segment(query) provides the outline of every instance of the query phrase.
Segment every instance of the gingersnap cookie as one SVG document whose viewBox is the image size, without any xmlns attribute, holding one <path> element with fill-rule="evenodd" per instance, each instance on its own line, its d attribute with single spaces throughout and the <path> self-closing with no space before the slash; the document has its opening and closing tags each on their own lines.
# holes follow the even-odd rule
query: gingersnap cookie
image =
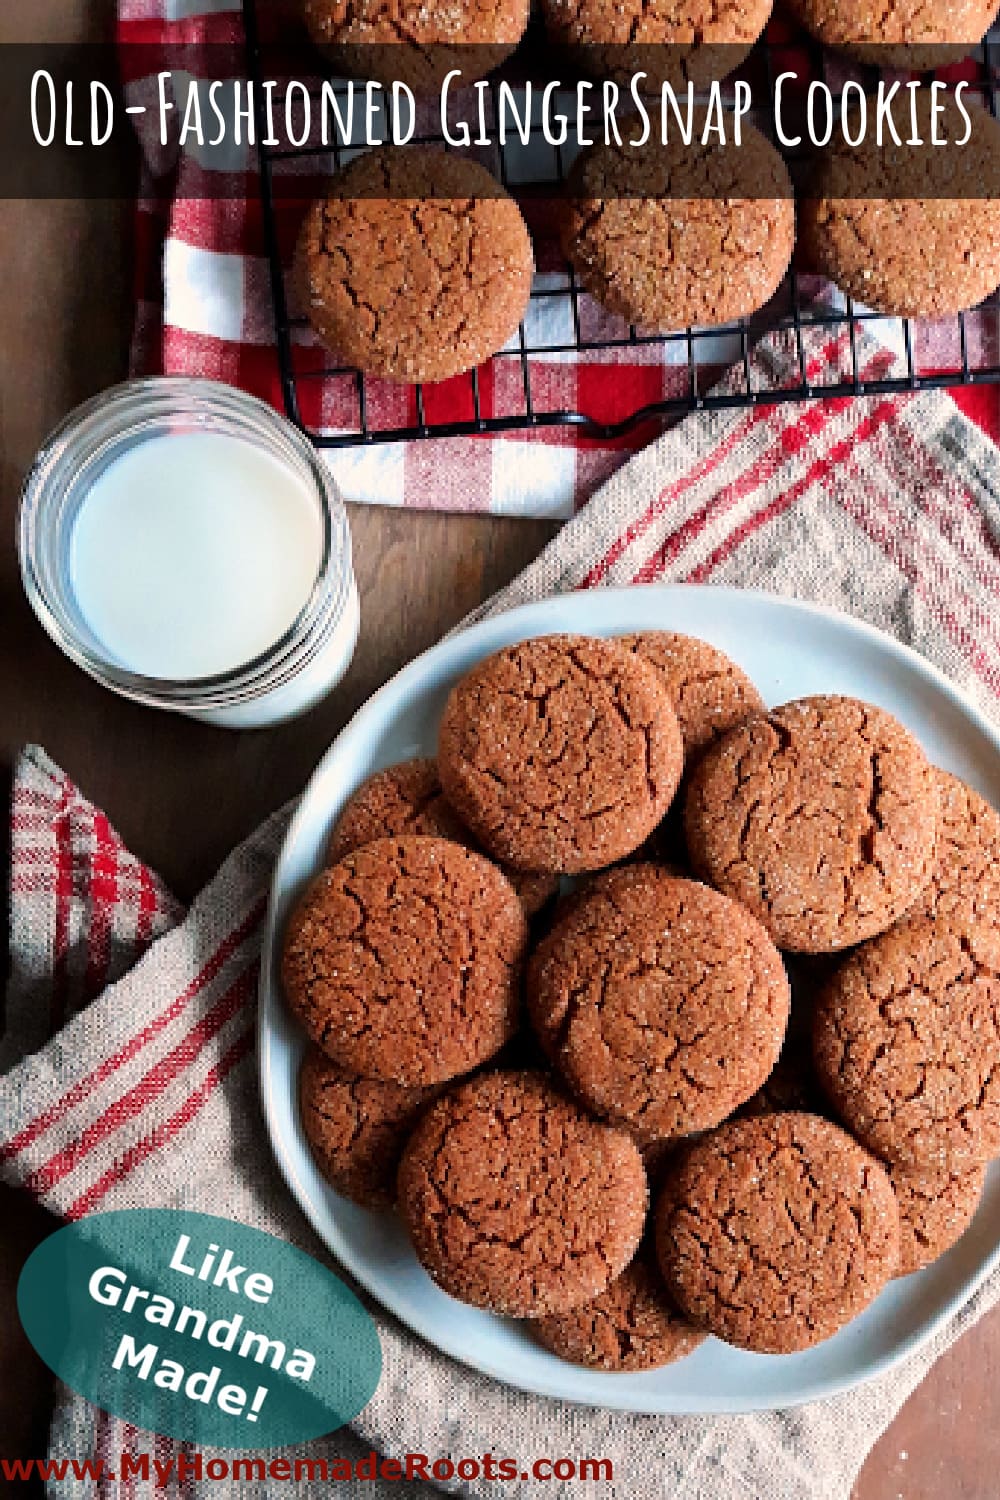
<svg viewBox="0 0 1000 1500">
<path fill-rule="evenodd" d="M 888 928 L 916 901 L 928 883 L 933 866 L 938 799 L 932 772 L 916 739 L 888 712 L 849 697 L 821 696 L 791 702 L 730 732 L 704 754 L 691 775 L 684 812 L 687 846 L 695 872 L 755 913 L 781 949 L 819 953 L 844 949 Z"/>
<path fill-rule="evenodd" d="M 979 1206 L 985 1184 L 986 1166 L 977 1166 L 964 1173 L 938 1172 L 914 1172 L 893 1168 L 890 1174 L 899 1209 L 901 1232 L 900 1260 L 897 1275 L 906 1275 L 930 1265 L 955 1244 L 969 1226 Z"/>
<path fill-rule="evenodd" d="M 531 1331 L 541 1345 L 567 1362 L 608 1371 L 636 1371 L 662 1367 L 687 1356 L 704 1341 L 705 1335 L 677 1311 L 669 1301 L 653 1260 L 641 1252 L 597 1298 L 570 1311 L 533 1320 Z"/>
<path fill-rule="evenodd" d="M 673 0 L 543 0 L 542 8 L 548 39 L 553 45 L 569 49 L 587 70 L 598 76 L 628 81 L 640 71 L 646 73 L 644 88 L 648 93 L 668 82 L 676 88 L 691 82 L 697 87 L 721 79 L 740 66 L 763 31 L 771 14 L 772 0 L 691 0 L 682 8 Z"/>
<path fill-rule="evenodd" d="M 413 834 L 446 838 L 462 844 L 469 837 L 460 820 L 444 799 L 435 761 L 430 758 L 418 758 L 391 766 L 373 774 L 348 798 L 331 833 L 328 848 L 328 861 L 335 863 L 355 850 L 379 838 Z"/>
<path fill-rule="evenodd" d="M 642 1235 L 647 1203 L 646 1177 L 636 1144 L 624 1133 L 590 1119 L 540 1074 L 508 1071 L 485 1074 L 457 1087 L 433 1104 L 417 1126 L 403 1154 L 398 1177 L 398 1204 L 422 1265 L 443 1289 L 460 1300 L 512 1317 L 533 1318 L 565 1312 L 600 1295 L 632 1258 Z"/>
<path fill-rule="evenodd" d="M 432 1088 L 413 1088 L 378 1079 L 363 1078 L 344 1072 L 314 1045 L 307 1053 L 300 1075 L 299 1092 L 302 1125 L 311 1152 L 322 1174 L 337 1192 L 366 1208 L 390 1207 L 395 1200 L 397 1164 L 405 1142 L 421 1112 L 439 1090 Z"/>
<path fill-rule="evenodd" d="M 554 634 L 509 646 L 479 663 L 451 692 L 440 726 L 438 760 L 440 777 L 448 800 L 490 854 L 515 868 L 556 873 L 580 873 L 609 865 L 637 850 L 663 817 L 679 784 L 683 752 L 676 716 L 653 670 L 612 641 Z"/>
<path fill-rule="evenodd" d="M 935 860 L 929 884 L 907 917 L 946 915 L 971 906 L 978 915 L 1000 921 L 1000 814 L 968 785 L 949 773 L 935 769 L 933 775 L 939 798 L 939 811 Z"/>
<path fill-rule="evenodd" d="M 891 1183 L 883 1167 L 837 1126 L 809 1114 L 787 1113 L 733 1121 L 692 1145 L 682 1156 L 655 1210 L 657 1255 L 670 1295 L 694 1322 L 736 1347 L 767 1353 L 789 1353 L 821 1343 L 865 1309 L 897 1271 L 900 1239 L 899 1215 Z"/>
<path fill-rule="evenodd" d="M 873 131 L 858 148 L 840 144 L 824 151 L 799 208 L 801 263 L 833 281 L 843 291 L 872 309 L 894 316 L 927 317 L 953 314 L 978 304 L 1000 284 L 1000 126 L 984 108 L 969 110 L 971 137 L 966 145 L 932 145 L 930 104 L 925 93 L 918 97 L 917 117 L 923 146 L 877 144 Z M 943 140 L 957 142 L 965 139 L 965 118 L 951 99 L 940 99 L 938 128 Z"/>
<path fill-rule="evenodd" d="M 516 331 L 528 305 L 533 272 L 533 255 L 528 231 L 518 206 L 480 164 L 433 148 L 388 146 L 364 153 L 337 175 L 307 215 L 298 245 L 296 278 L 307 315 L 320 339 L 352 366 L 387 379 L 408 382 L 439 382 L 478 365 L 500 349 Z"/>
<path fill-rule="evenodd" d="M 397 0 L 389 7 L 381 0 L 304 0 L 304 15 L 309 35 L 335 65 L 357 76 L 376 79 L 388 85 L 399 80 L 418 93 L 439 91 L 449 72 L 458 68 L 467 84 L 493 70 L 516 48 L 528 24 L 529 0 L 450 0 L 447 5 L 431 6 L 424 0 Z"/>
<path fill-rule="evenodd" d="M 530 1017 L 544 1048 L 574 1092 L 590 1109 L 649 1140 L 682 1136 L 718 1125 L 762 1086 L 779 1058 L 789 1016 L 789 988 L 780 956 L 761 925 L 738 904 L 703 885 L 670 876 L 653 865 L 634 867 L 627 879 L 607 880 L 584 896 L 540 944 L 529 963 L 527 991 Z"/>
<path fill-rule="evenodd" d="M 379 838 L 410 834 L 420 834 L 449 839 L 475 849 L 475 840 L 444 797 L 435 759 L 419 758 L 383 769 L 366 780 L 347 801 L 332 832 L 328 846 L 328 859 L 334 863 L 356 849 Z M 558 891 L 558 877 L 508 869 L 503 870 L 519 896 L 527 916 L 535 916 Z"/>
<path fill-rule="evenodd" d="M 949 0 L 948 5 L 927 5 L 921 0 L 893 0 L 887 5 L 872 6 L 871 0 L 789 0 L 789 9 L 802 25 L 821 42 L 877 67 L 923 72 L 960 61 L 986 34 L 998 14 L 996 0 Z"/>
<path fill-rule="evenodd" d="M 442 791 L 436 759 L 404 760 L 372 775 L 344 802 L 326 850 L 331 864 L 378 838 L 390 838 L 400 834 L 426 834 L 434 838 L 448 838 L 472 850 L 476 842 Z M 535 916 L 559 889 L 559 876 L 505 868 L 504 872 L 525 907 L 525 916 Z"/>
<path fill-rule="evenodd" d="M 901 1167 L 961 1171 L 1000 1154 L 1000 931 L 995 921 L 959 911 L 932 918 L 921 917 L 904 923 L 857 949 L 836 972 L 817 1004 L 813 1033 L 814 1060 L 820 1082 L 845 1126 L 879 1156 Z"/>
<path fill-rule="evenodd" d="M 344 1070 L 410 1087 L 424 1087 L 464 1074 L 495 1054 L 517 1029 L 520 966 L 528 932 L 520 901 L 502 873 L 485 858 L 443 839 L 411 836 L 369 843 L 318 876 L 295 908 L 285 934 L 281 976 L 288 1004 L 312 1039 Z"/>
<path fill-rule="evenodd" d="M 743 126 L 742 145 L 685 145 L 676 137 L 665 147 L 652 138 L 645 148 L 600 144 L 578 157 L 570 175 L 562 238 L 564 251 L 586 292 L 631 324 L 657 331 L 723 324 L 751 315 L 771 299 L 785 276 L 793 250 L 795 216 L 790 179 L 782 159 L 766 139 L 751 126 Z"/>
<path fill-rule="evenodd" d="M 639 656 L 658 673 L 674 707 L 679 722 L 686 761 L 723 735 L 753 715 L 767 710 L 764 700 L 748 676 L 721 650 L 700 639 L 676 632 L 651 630 L 617 637 L 619 643 Z"/>
</svg>

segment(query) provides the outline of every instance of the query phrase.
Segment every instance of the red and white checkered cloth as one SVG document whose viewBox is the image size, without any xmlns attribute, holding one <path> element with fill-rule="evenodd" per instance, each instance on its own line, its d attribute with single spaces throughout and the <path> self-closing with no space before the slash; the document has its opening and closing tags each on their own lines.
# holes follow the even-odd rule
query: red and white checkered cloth
<svg viewBox="0 0 1000 1500">
<path fill-rule="evenodd" d="M 253 1038 L 261 927 L 267 889 L 287 814 L 278 813 L 237 851 L 184 917 L 160 883 L 124 850 L 105 820 L 38 751 L 27 751 L 17 768 L 13 817 L 11 987 L 7 1014 L 6 1075 L 0 1082 L 0 1173 L 65 1218 L 139 1205 L 199 1209 L 268 1229 L 324 1256 L 275 1170 L 260 1115 Z M 534 564 L 483 613 L 564 590 L 656 580 L 713 582 L 757 588 L 836 605 L 891 631 L 921 650 L 1000 721 L 1000 452 L 941 394 L 927 393 L 894 399 L 873 398 L 693 417 L 631 461 L 560 533 Z M 488 1450 L 528 1461 L 539 1454 L 611 1457 L 617 1492 L 645 1500 L 845 1500 L 864 1457 L 936 1357 L 1000 1296 L 996 1275 L 924 1350 L 892 1373 L 843 1396 L 796 1410 L 745 1417 L 649 1419 L 553 1402 L 511 1390 L 442 1356 L 373 1307 L 383 1348 L 383 1381 L 354 1428 L 309 1446 L 318 1458 L 366 1452 L 474 1455 Z M 174 1443 L 140 1433 L 63 1390 L 51 1441 L 53 1455 L 114 1459 L 125 1450 L 171 1455 Z M 779 380 L 793 374 L 788 349 L 777 339 L 759 350 L 757 372 Z M 816 333 L 810 351 L 815 378 L 830 377 L 846 354 Z M 416 1500 L 427 1487 L 365 1483 L 372 1500 Z M 106 1480 L 97 1493 L 112 1500 L 153 1493 L 150 1486 Z M 890 368 L 893 356 L 862 339 L 860 356 L 871 375 Z M 161 1493 L 212 1500 L 219 1486 L 189 1481 Z M 52 1493 L 92 1500 L 94 1486 L 68 1480 L 50 1485 Z M 572 1486 L 574 1500 L 603 1500 L 604 1485 L 580 1481 Z M 266 1483 L 239 1485 L 242 1500 L 268 1500 Z M 506 1486 L 512 1500 L 532 1500 L 532 1483 Z M 489 1490 L 470 1481 L 454 1488 L 484 1498 Z M 305 1482 L 286 1489 L 304 1497 L 317 1491 Z"/>
<path fill-rule="evenodd" d="M 263 226 L 253 152 L 227 150 L 184 158 L 168 199 L 149 195 L 139 207 L 136 298 L 138 309 L 133 359 L 134 372 L 198 375 L 230 382 L 283 409 Z M 325 454 L 347 499 L 418 508 L 567 517 L 652 435 L 648 428 L 616 441 L 589 440 L 570 427 L 478 437 L 357 447 Z M 578 410 L 610 423 L 655 402 L 687 394 L 687 345 L 681 342 L 539 355 L 529 360 L 535 410 Z M 243 40 L 240 0 L 120 0 L 120 43 L 191 47 L 194 67 L 199 46 L 226 48 L 239 59 Z M 574 343 L 574 319 L 566 272 L 544 206 L 528 204 L 539 266 L 536 287 L 547 294 L 533 301 L 526 332 L 534 349 Z M 303 418 L 313 431 L 356 430 L 359 409 L 352 375 L 298 379 Z M 500 417 L 524 412 L 521 360 L 515 351 L 490 362 L 480 373 L 482 415 Z M 365 388 L 372 429 L 413 425 L 418 420 L 413 388 L 369 379 Z M 957 325 L 954 319 L 918 328 L 914 349 L 917 367 L 925 371 L 958 366 Z M 473 417 L 470 382 L 461 376 L 427 391 L 427 417 L 431 424 Z M 958 402 L 995 438 L 1000 436 L 1000 405 L 996 388 L 980 386 L 957 393 Z M 294 329 L 293 364 L 302 377 L 326 368 L 331 360 L 310 331 Z M 583 337 L 588 343 L 626 331 L 586 296 L 579 301 Z M 306 203 L 285 200 L 277 204 L 279 239 L 287 263 Z M 991 318 L 970 336 L 970 360 L 998 363 L 996 317 Z M 699 336 L 696 347 L 702 386 L 718 351 L 723 362 L 735 357 L 732 343 Z M 296 186 L 307 196 L 320 185 L 295 165 Z M 206 197 L 208 178 L 224 184 L 225 197 Z M 149 153 L 166 165 L 154 142 Z"/>
</svg>

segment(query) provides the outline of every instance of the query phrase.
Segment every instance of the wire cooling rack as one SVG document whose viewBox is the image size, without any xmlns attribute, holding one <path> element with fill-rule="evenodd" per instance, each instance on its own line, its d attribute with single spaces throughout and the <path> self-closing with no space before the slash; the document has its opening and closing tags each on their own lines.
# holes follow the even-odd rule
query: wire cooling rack
<svg viewBox="0 0 1000 1500">
<path fill-rule="evenodd" d="M 930 324 L 873 313 L 840 296 L 818 298 L 815 278 L 803 277 L 793 266 L 774 300 L 760 314 L 723 327 L 650 334 L 610 317 L 581 290 L 570 265 L 536 276 L 527 315 L 511 343 L 487 364 L 449 382 L 446 403 L 435 400 L 439 388 L 416 385 L 399 392 L 402 400 L 379 400 L 380 382 L 333 359 L 302 360 L 308 320 L 295 315 L 278 216 L 277 174 L 290 170 L 308 175 L 341 166 L 341 150 L 318 147 L 276 149 L 258 145 L 262 208 L 283 399 L 288 417 L 319 447 L 342 449 L 369 444 L 560 428 L 606 442 L 622 438 L 644 424 L 666 422 L 687 412 L 860 395 L 887 395 L 927 389 L 1000 383 L 1000 292 L 968 313 Z M 544 372 L 555 362 L 610 362 L 608 385 L 613 385 L 615 357 L 669 368 L 663 397 L 631 404 L 611 415 L 546 402 Z M 540 127 L 527 152 L 520 142 L 497 148 L 488 164 L 522 205 L 558 194 L 570 163 L 561 149 L 542 143 Z M 353 420 L 330 429 L 307 415 L 317 410 L 316 382 L 351 389 Z M 975 54 L 980 95 L 995 117 L 998 112 L 1000 38 L 994 33 Z M 257 0 L 242 0 L 250 78 L 258 85 L 267 74 L 267 50 L 257 25 Z M 792 377 L 769 381 L 766 365 L 750 360 L 755 344 L 765 333 L 783 341 Z M 844 357 L 816 383 L 807 354 L 815 338 L 841 343 Z M 862 364 L 860 330 L 869 327 L 896 357 L 874 375 Z M 748 65 L 771 94 L 777 51 L 765 40 L 754 51 Z M 796 49 L 809 52 L 814 76 L 823 75 L 822 53 L 813 43 L 803 38 Z M 483 394 L 501 379 L 506 396 L 504 411 Z M 416 135 L 414 143 L 445 144 L 439 134 Z M 438 420 L 434 409 L 444 404 L 448 416 Z"/>
</svg>

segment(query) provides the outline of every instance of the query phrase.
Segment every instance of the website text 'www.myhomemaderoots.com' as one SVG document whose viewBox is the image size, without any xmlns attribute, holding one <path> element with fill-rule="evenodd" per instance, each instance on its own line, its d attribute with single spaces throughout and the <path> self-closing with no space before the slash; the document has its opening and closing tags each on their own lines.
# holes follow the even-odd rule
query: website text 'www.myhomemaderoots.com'
<svg viewBox="0 0 1000 1500">
<path fill-rule="evenodd" d="M 9 1482 L 37 1480 L 120 1481 L 142 1480 L 162 1489 L 173 1482 L 215 1482 L 254 1481 L 337 1483 L 380 1480 L 473 1481 L 563 1483 L 573 1480 L 610 1483 L 613 1478 L 613 1462 L 607 1458 L 537 1458 L 526 1462 L 488 1453 L 475 1457 L 437 1457 L 412 1452 L 399 1460 L 384 1458 L 373 1451 L 360 1459 L 296 1457 L 207 1457 L 197 1452 L 186 1451 L 165 1459 L 145 1453 L 122 1452 L 116 1463 L 100 1459 L 38 1458 L 0 1458 L 0 1478 Z"/>
</svg>

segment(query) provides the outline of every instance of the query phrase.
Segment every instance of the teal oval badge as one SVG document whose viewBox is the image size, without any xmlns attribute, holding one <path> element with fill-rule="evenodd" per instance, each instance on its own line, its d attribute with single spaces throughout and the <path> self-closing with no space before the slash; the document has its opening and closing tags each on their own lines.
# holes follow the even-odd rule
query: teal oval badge
<svg viewBox="0 0 1000 1500">
<path fill-rule="evenodd" d="M 330 1432 L 357 1416 L 374 1394 L 381 1372 L 381 1349 L 373 1320 L 347 1286 L 309 1255 L 269 1234 L 226 1219 L 179 1210 L 128 1210 L 94 1215 L 56 1231 L 32 1252 L 18 1283 L 18 1311 L 27 1336 L 46 1364 L 69 1386 L 90 1401 L 138 1427 L 203 1446 L 246 1448 L 299 1443 Z"/>
</svg>

